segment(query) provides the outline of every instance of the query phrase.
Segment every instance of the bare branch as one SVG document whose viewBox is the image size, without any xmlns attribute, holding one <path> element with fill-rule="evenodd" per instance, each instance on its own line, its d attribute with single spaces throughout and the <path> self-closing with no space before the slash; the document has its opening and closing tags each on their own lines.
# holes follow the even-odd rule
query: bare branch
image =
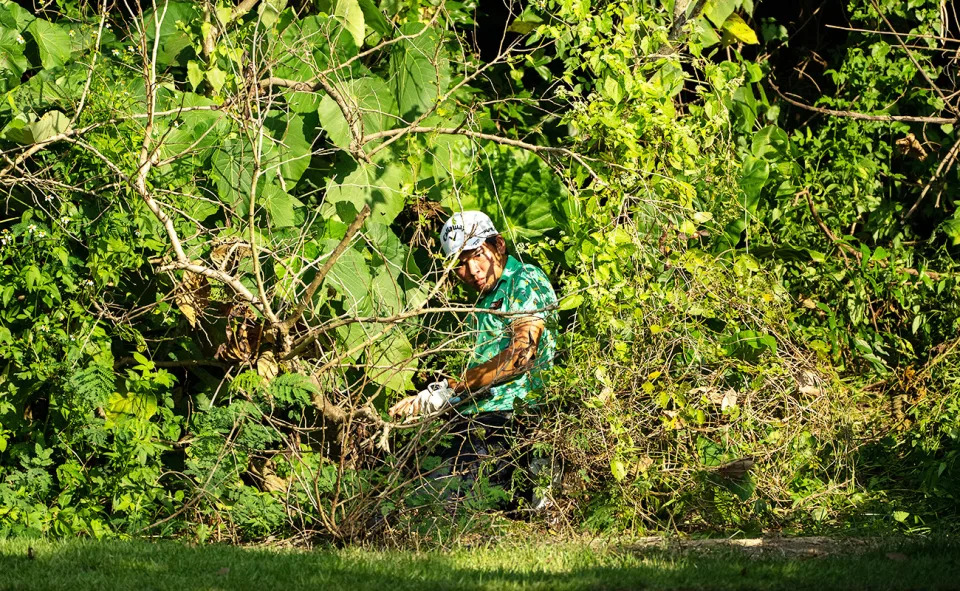
<svg viewBox="0 0 960 591">
<path fill-rule="evenodd" d="M 949 100 L 944 94 L 941 88 L 934 82 L 916 59 L 912 52 L 905 44 L 899 34 L 896 38 L 898 43 L 907 54 L 910 60 L 920 73 L 930 87 L 952 111 L 956 112 L 956 110 L 950 106 Z M 880 6 L 877 4 L 876 0 L 870 0 L 871 4 L 887 26 L 890 31 L 896 33 L 896 30 L 881 10 Z"/>
<path fill-rule="evenodd" d="M 574 160 L 586 169 L 592 178 L 600 185 L 608 184 L 600 178 L 580 154 L 565 148 L 546 146 L 540 146 L 526 142 L 461 128 L 447 128 L 414 126 L 372 133 L 363 138 L 363 144 L 382 138 L 388 138 L 409 133 L 417 133 L 426 134 L 433 133 L 449 135 L 461 135 L 481 140 L 485 140 L 500 144 L 527 150 L 543 158 L 545 154 L 555 154 L 565 156 Z"/>
<path fill-rule="evenodd" d="M 959 122 L 960 118 L 956 117 L 951 118 L 920 116 L 888 115 L 874 115 L 850 111 L 829 109 L 806 104 L 790 98 L 783 93 L 780 89 L 772 80 L 768 80 L 769 84 L 781 98 L 790 104 L 806 110 L 828 115 L 863 120 L 887 122 L 905 122 L 939 124 L 953 124 Z"/>
</svg>

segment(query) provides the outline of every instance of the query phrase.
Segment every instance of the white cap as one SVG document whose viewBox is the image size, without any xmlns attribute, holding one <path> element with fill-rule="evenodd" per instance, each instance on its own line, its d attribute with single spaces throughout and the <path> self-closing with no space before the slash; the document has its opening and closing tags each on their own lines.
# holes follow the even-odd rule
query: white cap
<svg viewBox="0 0 960 591">
<path fill-rule="evenodd" d="M 445 223 L 440 233 L 441 245 L 445 255 L 449 257 L 457 256 L 463 251 L 479 248 L 488 237 L 495 236 L 499 234 L 489 217 L 480 211 L 466 211 L 456 213 Z"/>
</svg>

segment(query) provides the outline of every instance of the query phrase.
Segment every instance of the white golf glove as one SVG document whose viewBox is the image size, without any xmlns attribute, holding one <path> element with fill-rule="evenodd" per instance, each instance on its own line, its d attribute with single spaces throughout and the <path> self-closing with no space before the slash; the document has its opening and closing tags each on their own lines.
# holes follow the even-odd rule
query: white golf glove
<svg viewBox="0 0 960 591">
<path fill-rule="evenodd" d="M 443 379 L 429 384 L 423 391 L 419 392 L 417 396 L 421 415 L 432 414 L 440 410 L 455 398 L 455 392 L 449 385 L 447 380 Z"/>
</svg>

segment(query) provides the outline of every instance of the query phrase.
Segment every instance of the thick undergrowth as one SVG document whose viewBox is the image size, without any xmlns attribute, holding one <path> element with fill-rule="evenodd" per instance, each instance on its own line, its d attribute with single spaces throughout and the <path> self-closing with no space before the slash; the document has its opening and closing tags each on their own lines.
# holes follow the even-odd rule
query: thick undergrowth
<svg viewBox="0 0 960 591">
<path fill-rule="evenodd" d="M 33 10 L 0 0 L 0 304 L 0 536 L 161 536 L 208 540 L 439 541 L 492 527 L 506 514 L 576 531 L 733 533 L 837 531 L 919 533 L 957 527 L 960 356 L 957 263 L 960 223 L 951 189 L 957 182 L 957 14 L 935 0 L 850 0 L 828 8 L 806 0 L 785 6 L 747 0 L 601 2 L 541 1 L 498 8 L 457 3 L 379 3 L 372 0 L 117 3 L 62 2 Z M 514 255 L 547 271 L 559 294 L 560 353 L 539 404 L 515 409 L 526 435 L 502 450 L 466 486 L 440 462 L 458 413 L 394 424 L 385 410 L 436 377 L 462 372 L 472 338 L 463 329 L 474 302 L 438 255 L 436 232 L 451 211 L 481 208 L 494 218 Z M 530 516 L 524 498 L 550 497 L 550 510 Z M 496 477 L 510 463 L 520 466 L 509 479 Z M 531 458 L 552 468 L 530 475 Z"/>
</svg>

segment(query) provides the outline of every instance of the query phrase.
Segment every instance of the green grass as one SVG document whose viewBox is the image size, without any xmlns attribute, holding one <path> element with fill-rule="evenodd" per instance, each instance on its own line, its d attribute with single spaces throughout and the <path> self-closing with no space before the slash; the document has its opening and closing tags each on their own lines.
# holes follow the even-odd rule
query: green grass
<svg viewBox="0 0 960 591">
<path fill-rule="evenodd" d="M 17 540 L 0 542 L 0 590 L 92 589 L 101 590 L 121 589 L 179 591 L 230 589 L 270 590 L 319 589 L 397 591 L 419 589 L 507 590 L 516 589 L 573 590 L 682 589 L 872 589 L 956 589 L 960 584 L 960 547 L 954 542 L 899 545 L 887 544 L 862 554 L 799 559 L 752 558 L 737 550 L 685 552 L 664 550 L 631 551 L 621 548 L 591 549 L 585 545 L 567 544 L 550 545 L 546 539 L 531 545 L 425 553 L 372 551 L 363 549 L 298 551 L 213 545 L 192 547 L 175 543 L 70 541 L 59 543 Z M 892 559 L 886 555 L 893 550 L 902 554 Z"/>
</svg>

